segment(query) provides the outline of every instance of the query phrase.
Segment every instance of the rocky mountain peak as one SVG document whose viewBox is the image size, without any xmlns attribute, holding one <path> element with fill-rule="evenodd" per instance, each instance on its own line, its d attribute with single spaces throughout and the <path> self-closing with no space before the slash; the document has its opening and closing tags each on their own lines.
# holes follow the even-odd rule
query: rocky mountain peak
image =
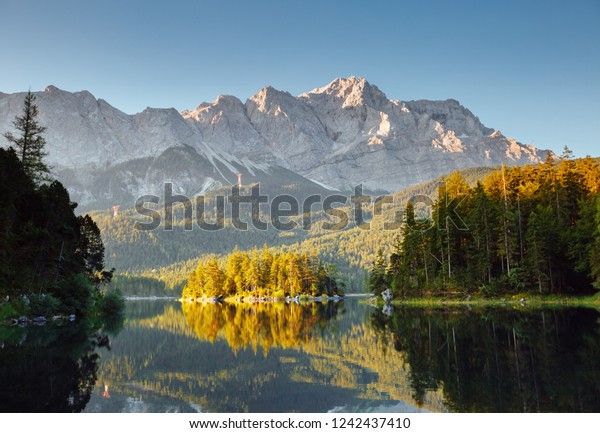
<svg viewBox="0 0 600 433">
<path fill-rule="evenodd" d="M 230 95 L 219 95 L 213 104 L 215 106 L 220 107 L 224 109 L 231 109 L 238 110 L 243 109 L 243 103 L 237 97 Z"/>
<path fill-rule="evenodd" d="M 200 122 L 203 119 L 211 118 L 219 113 L 243 113 L 245 109 L 243 104 L 237 97 L 229 95 L 219 95 L 212 104 L 206 102 L 199 104 L 194 111 L 186 110 L 182 111 L 181 115 L 187 119 L 193 119 Z"/>
<path fill-rule="evenodd" d="M 37 95 L 42 98 L 48 97 L 61 98 L 78 98 L 82 100 L 90 100 L 97 101 L 95 97 L 87 90 L 83 90 L 75 92 L 71 92 L 63 90 L 53 85 L 49 85 L 44 88 L 44 92 Z"/>
<path fill-rule="evenodd" d="M 267 172 L 292 174 L 302 176 L 333 188 L 351 191 L 358 183 L 373 191 L 392 192 L 461 168 L 490 165 L 535 163 L 543 160 L 544 151 L 520 143 L 484 126 L 473 113 L 454 99 L 439 101 L 422 100 L 410 101 L 389 100 L 383 92 L 362 77 L 336 78 L 327 85 L 298 96 L 267 86 L 243 103 L 237 97 L 224 95 L 209 103 L 202 103 L 194 110 L 180 113 L 173 109 L 149 108 L 135 115 L 125 114 L 86 91 L 70 93 L 51 86 L 36 94 L 41 123 L 48 128 L 46 133 L 48 160 L 73 194 L 76 201 L 89 204 L 112 201 L 112 197 L 151 192 L 168 180 L 181 185 L 182 190 L 193 195 L 218 183 L 227 184 L 234 182 L 238 171 L 257 176 L 255 181 L 266 181 Z M 0 132 L 12 131 L 12 119 L 21 112 L 23 92 L 11 94 L 0 93 Z M 287 179 L 269 178 L 269 182 L 285 186 Z M 7 146 L 0 136 L 0 145 Z"/>
<path fill-rule="evenodd" d="M 246 102 L 246 108 L 250 107 L 265 112 L 267 112 L 272 109 L 281 108 L 286 105 L 292 104 L 293 106 L 296 102 L 296 99 L 290 93 L 278 90 L 271 86 L 266 86 L 253 96 Z"/>
<path fill-rule="evenodd" d="M 319 95 L 326 96 L 342 102 L 342 107 L 353 107 L 362 105 L 366 105 L 376 109 L 380 108 L 388 102 L 387 96 L 380 90 L 375 85 L 371 85 L 364 77 L 356 77 L 352 76 L 347 78 L 337 78 L 327 85 L 327 86 L 315 89 L 299 96 L 309 99 Z"/>
<path fill-rule="evenodd" d="M 55 92 L 61 90 L 56 87 L 57 86 L 52 85 L 48 85 L 44 90 L 45 93 L 50 93 Z"/>
</svg>

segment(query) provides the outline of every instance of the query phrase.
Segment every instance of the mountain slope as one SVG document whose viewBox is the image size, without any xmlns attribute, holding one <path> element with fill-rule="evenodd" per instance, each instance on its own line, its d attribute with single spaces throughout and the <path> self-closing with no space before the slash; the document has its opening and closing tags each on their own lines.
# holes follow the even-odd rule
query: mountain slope
<svg viewBox="0 0 600 433">
<path fill-rule="evenodd" d="M 386 255 L 390 253 L 399 230 L 383 230 L 383 224 L 395 222 L 397 212 L 404 210 L 409 199 L 416 195 L 428 196 L 435 200 L 439 183 L 445 179 L 447 175 L 406 189 L 389 196 L 390 202 L 382 205 L 379 214 L 373 217 L 374 207 L 371 201 L 363 207 L 365 221 L 370 221 L 371 230 L 357 227 L 353 217 L 354 210 L 349 206 L 337 208 L 348 216 L 348 225 L 338 230 L 326 230 L 321 225 L 330 218 L 321 210 L 313 210 L 311 215 L 312 227 L 308 230 L 278 231 L 271 226 L 265 231 L 253 229 L 246 231 L 234 229 L 226 215 L 224 228 L 218 231 L 205 231 L 195 227 L 188 232 L 183 229 L 184 221 L 180 209 L 175 210 L 174 230 L 139 231 L 133 228 L 135 221 L 141 218 L 132 211 L 125 211 L 115 219 L 109 212 L 93 212 L 92 216 L 101 230 L 107 251 L 107 264 L 118 267 L 119 272 L 128 272 L 148 278 L 139 289 L 145 291 L 149 280 L 159 280 L 168 287 L 175 287 L 180 290 L 190 271 L 196 267 L 198 262 L 214 255 L 221 256 L 228 254 L 237 246 L 240 250 L 249 250 L 255 247 L 260 248 L 265 245 L 294 252 L 302 251 L 316 254 L 324 261 L 336 264 L 340 272 L 340 278 L 347 286 L 350 291 L 360 291 L 366 273 L 375 259 L 377 250 L 381 248 Z M 479 167 L 462 170 L 461 174 L 469 184 L 473 185 L 499 167 Z M 262 221 L 267 219 L 261 215 Z"/>
<path fill-rule="evenodd" d="M 135 115 L 127 115 L 86 91 L 71 93 L 49 86 L 42 92 L 36 93 L 40 122 L 48 128 L 46 133 L 48 160 L 58 178 L 65 183 L 82 209 L 106 208 L 116 204 L 132 208 L 137 197 L 146 194 L 161 195 L 164 183 L 171 182 L 175 192 L 191 197 L 219 187 L 234 184 L 240 171 L 245 184 L 257 182 L 263 186 L 293 184 L 293 188 L 308 193 L 322 193 L 332 189 L 350 191 L 359 184 L 372 191 L 386 192 L 397 191 L 457 169 L 476 166 L 535 163 L 544 158 L 545 152 L 505 137 L 499 132 L 484 126 L 475 115 L 456 101 L 407 101 L 391 100 L 379 89 L 362 78 L 350 77 L 335 80 L 326 86 L 297 96 L 267 86 L 244 103 L 233 96 L 219 96 L 213 103 L 202 103 L 194 111 L 149 108 Z M 24 93 L 8 94 L 0 93 L 0 131 L 12 131 L 11 123 L 22 107 Z"/>
</svg>

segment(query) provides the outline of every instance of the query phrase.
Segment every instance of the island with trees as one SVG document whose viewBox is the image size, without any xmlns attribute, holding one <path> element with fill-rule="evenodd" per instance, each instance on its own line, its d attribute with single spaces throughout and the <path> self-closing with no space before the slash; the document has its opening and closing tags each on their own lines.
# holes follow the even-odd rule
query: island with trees
<svg viewBox="0 0 600 433">
<path fill-rule="evenodd" d="M 273 252 L 265 246 L 260 253 L 256 248 L 249 252 L 243 252 L 236 249 L 219 263 L 216 257 L 199 263 L 196 269 L 192 271 L 182 293 L 182 299 L 187 301 L 234 299 L 267 300 L 303 297 L 310 297 L 318 299 L 325 299 L 343 296 L 343 289 L 334 278 L 335 268 L 327 265 L 315 256 L 304 253 L 280 252 Z"/>
</svg>

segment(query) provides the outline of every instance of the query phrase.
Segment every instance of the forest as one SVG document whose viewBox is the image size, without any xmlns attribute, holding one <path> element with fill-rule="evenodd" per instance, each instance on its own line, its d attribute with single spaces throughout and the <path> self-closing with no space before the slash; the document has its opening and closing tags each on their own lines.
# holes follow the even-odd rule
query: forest
<svg viewBox="0 0 600 433">
<path fill-rule="evenodd" d="M 282 252 L 272 252 L 265 245 L 260 253 L 255 247 L 250 253 L 240 251 L 236 249 L 224 259 L 224 268 L 214 257 L 205 262 L 200 262 L 196 268 L 190 274 L 182 294 L 183 299 L 225 298 L 232 297 L 264 298 L 262 297 L 277 298 L 294 297 L 299 295 L 316 296 L 325 295 L 330 296 L 343 295 L 343 289 L 336 281 L 334 277 L 336 267 L 324 264 L 318 257 L 306 254 Z"/>
<path fill-rule="evenodd" d="M 109 266 L 118 266 L 118 272 L 110 285 L 129 295 L 148 295 L 179 296 L 191 271 L 196 268 L 198 262 L 208 260 L 214 256 L 222 260 L 236 244 L 240 249 L 248 251 L 266 244 L 286 252 L 307 253 L 318 256 L 327 263 L 335 264 L 338 270 L 337 281 L 344 283 L 348 291 L 358 292 L 364 290 L 367 272 L 375 259 L 378 249 L 382 248 L 385 254 L 391 254 L 392 244 L 388 241 L 400 232 L 400 224 L 391 230 L 383 228 L 384 223 L 396 221 L 398 212 L 403 210 L 408 199 L 416 195 L 429 197 L 436 195 L 438 183 L 444 181 L 445 176 L 417 185 L 385 197 L 370 197 L 372 203 L 364 207 L 364 221 L 370 224 L 369 230 L 363 225 L 358 226 L 354 218 L 354 209 L 350 206 L 343 206 L 338 209 L 348 215 L 348 225 L 338 230 L 323 230 L 322 223 L 335 221 L 320 209 L 294 218 L 299 225 L 310 218 L 312 224 L 309 230 L 256 230 L 251 227 L 246 231 L 237 230 L 232 225 L 228 215 L 224 215 L 224 228 L 218 231 L 194 230 L 185 230 L 186 219 L 181 205 L 173 208 L 174 221 L 172 230 L 141 231 L 134 228 L 139 217 L 133 209 L 121 209 L 117 217 L 107 210 L 95 211 L 91 213 L 101 232 L 106 248 L 106 261 Z M 498 167 L 476 167 L 460 171 L 470 187 Z M 211 218 L 216 219 L 214 207 L 207 204 L 206 212 Z M 214 201 L 214 192 L 207 192 L 203 202 L 210 203 Z M 268 220 L 268 215 L 260 214 L 261 220 Z"/>
<path fill-rule="evenodd" d="M 600 283 L 600 172 L 598 161 L 591 158 L 573 159 L 567 147 L 560 159 L 548 154 L 544 163 L 535 166 L 503 167 L 489 174 L 471 187 L 457 171 L 440 184 L 431 217 L 420 217 L 411 201 L 407 202 L 404 224 L 388 258 L 381 250 L 377 255 L 369 276 L 370 289 L 380 292 L 388 288 L 397 296 L 404 297 L 468 293 L 490 296 L 528 292 L 543 295 L 592 293 L 594 284 Z"/>
<path fill-rule="evenodd" d="M 112 276 L 112 270 L 104 269 L 104 247 L 99 230 L 92 218 L 86 215 L 77 217 L 74 212 L 77 205 L 71 201 L 68 192 L 61 183 L 51 178 L 50 171 L 43 161 L 45 140 L 41 134 L 46 130 L 36 122 L 37 110 L 34 95 L 29 92 L 26 97 L 22 116 L 16 117 L 14 127 L 23 134 L 17 137 L 7 132 L 4 137 L 12 144 L 8 149 L 0 149 L 0 321 L 26 316 L 44 316 L 44 320 L 55 315 L 71 315 L 84 316 L 99 313 L 118 313 L 122 308 L 122 299 L 118 293 L 109 293 L 106 297 L 101 288 Z"/>
</svg>

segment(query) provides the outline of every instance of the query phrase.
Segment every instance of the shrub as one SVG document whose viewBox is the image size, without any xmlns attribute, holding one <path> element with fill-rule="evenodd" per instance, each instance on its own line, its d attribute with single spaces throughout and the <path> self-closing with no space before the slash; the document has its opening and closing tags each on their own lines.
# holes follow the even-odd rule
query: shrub
<svg viewBox="0 0 600 433">
<path fill-rule="evenodd" d="M 86 315 L 94 303 L 94 289 L 86 275 L 81 273 L 71 276 L 55 287 L 50 288 L 52 295 L 62 303 L 64 312 L 68 314 L 74 313 L 78 315 Z"/>
<path fill-rule="evenodd" d="M 122 314 L 124 311 L 125 305 L 125 301 L 123 296 L 120 290 L 116 289 L 105 293 L 100 303 L 100 314 L 104 316 L 114 316 Z"/>
<path fill-rule="evenodd" d="M 51 317 L 60 312 L 61 306 L 61 302 L 57 298 L 50 294 L 34 294 L 29 296 L 29 308 L 32 316 L 44 316 L 48 318 Z"/>
<path fill-rule="evenodd" d="M 15 302 L 11 300 L 11 301 L 0 304 L 0 324 L 16 318 L 24 314 L 26 310 L 22 302 Z"/>
</svg>

